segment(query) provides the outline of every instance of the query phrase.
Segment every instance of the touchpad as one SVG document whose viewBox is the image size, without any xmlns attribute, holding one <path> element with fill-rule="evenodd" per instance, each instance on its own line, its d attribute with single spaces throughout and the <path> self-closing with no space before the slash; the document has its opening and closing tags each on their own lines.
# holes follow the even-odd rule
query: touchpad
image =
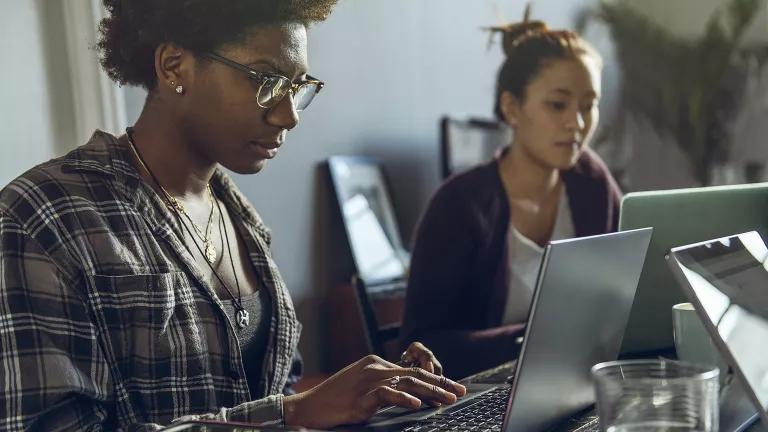
<svg viewBox="0 0 768 432">
<path fill-rule="evenodd" d="M 436 408 L 425 403 L 419 408 L 415 410 L 401 407 L 390 407 L 379 410 L 370 420 L 368 424 L 376 426 L 423 419 L 440 412 L 452 411 L 464 405 L 477 397 L 498 387 L 498 385 L 478 384 L 471 384 L 467 386 L 467 394 L 458 400 L 456 403 Z"/>
</svg>

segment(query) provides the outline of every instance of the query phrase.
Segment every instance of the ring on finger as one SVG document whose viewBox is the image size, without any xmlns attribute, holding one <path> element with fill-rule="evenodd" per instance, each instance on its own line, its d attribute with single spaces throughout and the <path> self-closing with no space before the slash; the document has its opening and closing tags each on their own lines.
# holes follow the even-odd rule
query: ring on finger
<svg viewBox="0 0 768 432">
<path fill-rule="evenodd" d="M 401 379 L 401 377 L 399 376 L 394 376 L 388 380 L 388 385 L 393 389 L 397 389 L 399 383 Z"/>
<path fill-rule="evenodd" d="M 418 362 L 414 360 L 411 359 L 408 355 L 407 351 L 404 351 L 400 357 L 398 364 L 403 367 L 410 367 L 417 366 Z"/>
</svg>

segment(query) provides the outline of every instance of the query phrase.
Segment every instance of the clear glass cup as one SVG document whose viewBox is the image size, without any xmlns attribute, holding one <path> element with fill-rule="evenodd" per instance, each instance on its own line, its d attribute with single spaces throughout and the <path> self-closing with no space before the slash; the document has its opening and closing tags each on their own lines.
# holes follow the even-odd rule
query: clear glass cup
<svg viewBox="0 0 768 432">
<path fill-rule="evenodd" d="M 595 365 L 592 369 L 597 401 L 597 406 L 601 430 L 607 432 L 717 432 L 719 416 L 718 394 L 719 388 L 719 369 L 710 366 L 660 359 L 651 360 L 632 360 L 608 362 Z"/>
</svg>

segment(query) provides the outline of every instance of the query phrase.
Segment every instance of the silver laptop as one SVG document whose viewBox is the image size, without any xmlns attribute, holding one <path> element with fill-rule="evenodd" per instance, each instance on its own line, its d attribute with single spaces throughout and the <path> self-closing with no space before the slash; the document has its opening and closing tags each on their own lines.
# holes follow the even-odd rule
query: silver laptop
<svg viewBox="0 0 768 432">
<path fill-rule="evenodd" d="M 383 430 L 400 430 L 420 426 L 439 428 L 469 412 L 473 412 L 472 425 L 482 425 L 483 430 L 512 432 L 541 430 L 565 420 L 595 403 L 589 370 L 595 363 L 616 359 L 651 236 L 651 228 L 596 236 L 551 242 L 545 250 L 529 315 L 527 328 L 511 388 L 498 385 L 469 385 L 468 396 L 452 406 L 411 412 L 393 408 L 381 411 L 367 426 Z M 488 417 L 483 417 L 481 406 L 488 406 Z M 476 352 L 466 355 L 483 355 Z"/>
<path fill-rule="evenodd" d="M 768 183 L 748 185 L 726 186 L 632 193 L 625 196 L 621 206 L 619 228 L 623 230 L 645 227 L 653 227 L 654 231 L 644 268 L 641 276 L 621 352 L 625 354 L 637 354 L 673 348 L 671 308 L 674 304 L 687 301 L 665 262 L 664 257 L 672 247 L 746 231 L 764 229 L 768 224 Z"/>
<path fill-rule="evenodd" d="M 768 338 L 768 248 L 759 233 L 753 231 L 745 233 L 672 249 L 668 257 L 670 267 L 704 324 L 720 354 L 730 368 L 732 376 L 726 376 L 723 393 L 733 392 L 736 397 L 721 396 L 721 430 L 733 430 L 742 428 L 750 423 L 748 419 L 759 414 L 765 427 L 768 423 L 768 348 L 765 342 Z M 744 392 L 751 404 L 738 403 L 739 392 Z M 723 427 L 723 421 L 730 423 L 735 426 Z"/>
</svg>

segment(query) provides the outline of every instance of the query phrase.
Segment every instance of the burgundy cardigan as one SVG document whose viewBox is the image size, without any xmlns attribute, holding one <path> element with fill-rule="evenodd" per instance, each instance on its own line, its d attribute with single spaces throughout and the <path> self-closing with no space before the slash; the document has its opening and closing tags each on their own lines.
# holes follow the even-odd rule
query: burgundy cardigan
<svg viewBox="0 0 768 432">
<path fill-rule="evenodd" d="M 415 340 L 421 341 L 434 352 L 449 376 L 460 378 L 514 359 L 520 349 L 514 340 L 523 334 L 525 323 L 501 325 L 508 289 L 507 233 L 510 219 L 508 200 L 498 170 L 498 159 L 448 179 L 436 192 L 419 224 L 413 249 L 401 336 L 402 347 Z M 591 150 L 587 148 L 573 168 L 562 173 L 571 211 L 576 238 L 617 231 L 621 192 L 602 160 Z"/>
</svg>

